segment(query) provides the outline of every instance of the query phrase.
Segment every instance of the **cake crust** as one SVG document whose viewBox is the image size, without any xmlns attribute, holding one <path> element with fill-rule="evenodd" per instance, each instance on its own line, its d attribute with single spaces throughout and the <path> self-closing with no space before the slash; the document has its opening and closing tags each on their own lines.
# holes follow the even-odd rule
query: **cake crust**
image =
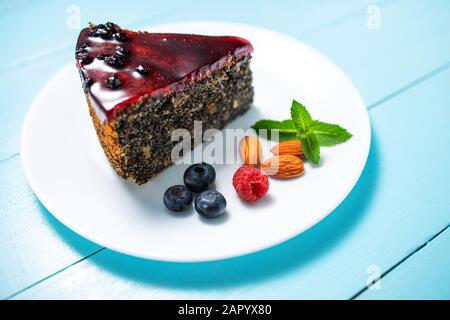
<svg viewBox="0 0 450 320">
<path fill-rule="evenodd" d="M 176 129 L 187 129 L 193 137 L 194 121 L 201 121 L 204 129 L 222 129 L 231 121 L 248 110 L 253 100 L 252 74 L 250 69 L 251 51 L 249 42 L 240 38 L 232 37 L 232 50 L 225 46 L 224 56 L 211 64 L 205 65 L 170 83 L 156 82 L 165 86 L 158 88 L 152 80 L 154 76 L 142 79 L 136 75 L 138 84 L 117 77 L 124 73 L 130 73 L 130 67 L 121 67 L 116 70 L 104 66 L 103 57 L 84 64 L 77 52 L 77 60 L 91 117 L 101 145 L 108 159 L 118 175 L 126 179 L 131 179 L 140 184 L 144 183 L 172 164 L 171 151 L 178 141 L 171 141 L 171 132 Z M 98 86 L 108 86 L 109 98 L 105 98 L 104 94 L 100 95 L 92 89 L 96 82 Z M 177 59 L 189 59 L 191 50 L 176 52 Z M 116 97 L 116 104 L 112 109 L 104 108 L 112 95 Z M 124 50 L 130 54 L 138 54 L 132 52 L 133 46 L 123 46 Z M 120 30 L 126 32 L 129 43 L 135 33 Z M 102 85 L 98 83 L 100 76 L 107 77 Z M 148 85 L 144 91 L 136 90 L 144 84 Z M 86 30 L 84 30 L 79 38 L 84 39 Z M 128 95 L 126 100 L 122 100 L 124 92 Z M 122 86 L 122 90 L 116 88 L 115 85 Z M 176 35 L 179 42 L 182 35 Z M 113 72 L 105 74 L 105 69 Z M 95 75 L 95 79 L 85 77 Z M 188 40 L 195 36 L 189 35 Z M 221 39 L 226 42 L 231 39 Z M 173 74 L 173 70 L 167 73 Z"/>
<path fill-rule="evenodd" d="M 82 30 L 78 38 L 76 51 L 77 65 L 94 109 L 102 121 L 112 120 L 120 110 L 136 103 L 142 95 L 159 96 L 182 91 L 191 84 L 207 77 L 210 73 L 223 68 L 230 63 L 230 56 L 236 61 L 252 53 L 253 47 L 248 41 L 242 38 L 229 36 L 206 36 L 183 34 L 135 32 L 123 29 L 113 23 L 109 29 L 105 25 L 99 24 Z M 125 39 L 117 40 L 116 34 L 123 34 Z"/>
</svg>

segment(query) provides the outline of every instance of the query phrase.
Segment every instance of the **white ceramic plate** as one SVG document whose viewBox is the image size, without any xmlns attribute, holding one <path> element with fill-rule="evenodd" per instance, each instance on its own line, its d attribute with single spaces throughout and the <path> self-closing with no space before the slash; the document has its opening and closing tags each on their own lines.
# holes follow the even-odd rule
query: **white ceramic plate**
<svg viewBox="0 0 450 320">
<path fill-rule="evenodd" d="M 217 189 L 224 194 L 228 202 L 227 215 L 215 220 L 204 220 L 192 210 L 180 215 L 169 213 L 162 203 L 162 197 L 166 188 L 174 184 L 181 184 L 185 166 L 173 166 L 145 185 L 138 186 L 117 176 L 110 166 L 97 140 L 81 88 L 78 72 L 73 61 L 61 69 L 40 92 L 30 109 L 23 128 L 22 157 L 27 177 L 36 195 L 51 213 L 68 227 L 90 240 L 108 248 L 134 256 L 167 261 L 203 261 L 227 258 L 254 252 L 283 242 L 311 227 L 330 213 L 344 200 L 356 183 L 365 165 L 370 145 L 371 131 L 367 110 L 358 92 L 352 83 L 338 67 L 314 49 L 285 35 L 257 27 L 239 24 L 208 22 L 191 22 L 148 28 L 149 31 L 194 33 L 217 35 L 237 35 L 249 39 L 255 47 L 252 64 L 254 75 L 255 98 L 253 110 L 231 124 L 231 128 L 247 128 L 257 120 L 263 118 L 283 119 L 289 117 L 289 109 L 293 97 L 305 104 L 316 119 L 341 124 L 355 136 L 344 144 L 330 148 L 322 148 L 322 162 L 320 167 L 305 166 L 305 174 L 297 179 L 283 181 L 271 180 L 269 196 L 255 205 L 247 205 L 240 200 L 232 187 L 231 180 L 238 165 L 215 165 L 217 173 Z"/>
</svg>

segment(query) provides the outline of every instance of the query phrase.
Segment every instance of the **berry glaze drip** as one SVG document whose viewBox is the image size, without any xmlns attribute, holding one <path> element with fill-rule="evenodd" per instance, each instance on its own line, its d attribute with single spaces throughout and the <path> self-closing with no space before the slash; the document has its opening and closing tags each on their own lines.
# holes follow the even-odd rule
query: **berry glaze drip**
<svg viewBox="0 0 450 320">
<path fill-rule="evenodd" d="M 135 103 L 144 95 L 151 97 L 182 91 L 190 84 L 204 78 L 212 72 L 222 68 L 230 63 L 230 56 L 236 60 L 252 54 L 253 48 L 249 41 L 242 38 L 229 36 L 218 37 L 183 34 L 170 34 L 137 32 L 121 29 L 116 25 L 110 23 L 105 25 L 92 26 L 82 30 L 79 36 L 76 49 L 77 64 L 85 89 L 97 113 L 102 120 L 111 120 L 115 118 L 118 111 L 122 108 Z"/>
</svg>

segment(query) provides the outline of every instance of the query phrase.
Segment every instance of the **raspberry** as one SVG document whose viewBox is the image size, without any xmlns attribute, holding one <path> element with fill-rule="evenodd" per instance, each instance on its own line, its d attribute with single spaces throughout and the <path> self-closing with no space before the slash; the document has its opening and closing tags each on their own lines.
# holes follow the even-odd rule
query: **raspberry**
<svg viewBox="0 0 450 320">
<path fill-rule="evenodd" d="M 260 170 L 254 167 L 250 166 L 241 166 L 235 173 L 233 177 L 233 185 L 236 191 L 241 198 L 249 202 L 254 202 L 262 198 L 267 194 L 269 187 L 269 180 L 267 175 L 262 174 Z"/>
</svg>

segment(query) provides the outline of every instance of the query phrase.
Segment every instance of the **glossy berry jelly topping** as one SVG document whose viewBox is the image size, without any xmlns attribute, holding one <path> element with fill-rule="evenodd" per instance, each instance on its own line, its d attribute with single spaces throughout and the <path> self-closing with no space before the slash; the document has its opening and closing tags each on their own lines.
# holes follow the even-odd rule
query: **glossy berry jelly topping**
<svg viewBox="0 0 450 320">
<path fill-rule="evenodd" d="M 124 47 L 120 46 L 117 46 L 116 49 L 116 54 L 123 56 L 128 56 L 130 53 L 130 51 Z"/>
<path fill-rule="evenodd" d="M 107 64 L 113 67 L 121 67 L 125 66 L 126 61 L 125 60 L 122 56 L 117 54 L 112 54 L 114 55 L 106 56 L 105 59 L 104 59 Z"/>
<path fill-rule="evenodd" d="M 228 58 L 239 59 L 252 53 L 253 48 L 249 41 L 242 38 L 230 36 L 205 36 L 185 34 L 171 34 L 138 32 L 122 29 L 111 22 L 91 27 L 82 30 L 79 36 L 76 49 L 76 57 L 82 80 L 90 79 L 91 85 L 87 86 L 87 92 L 94 107 L 101 119 L 106 120 L 112 120 L 121 108 L 134 103 L 143 95 L 153 96 L 166 94 L 181 91 L 194 81 L 201 80 L 213 71 L 222 68 L 230 62 Z"/>
<path fill-rule="evenodd" d="M 138 65 L 140 66 L 136 67 L 136 71 L 142 75 L 148 74 L 149 72 L 148 68 L 142 65 Z"/>
<path fill-rule="evenodd" d="M 106 80 L 105 82 L 107 87 L 111 89 L 115 89 L 119 88 L 122 84 L 122 82 L 118 76 L 114 75 L 110 75 Z"/>
</svg>

